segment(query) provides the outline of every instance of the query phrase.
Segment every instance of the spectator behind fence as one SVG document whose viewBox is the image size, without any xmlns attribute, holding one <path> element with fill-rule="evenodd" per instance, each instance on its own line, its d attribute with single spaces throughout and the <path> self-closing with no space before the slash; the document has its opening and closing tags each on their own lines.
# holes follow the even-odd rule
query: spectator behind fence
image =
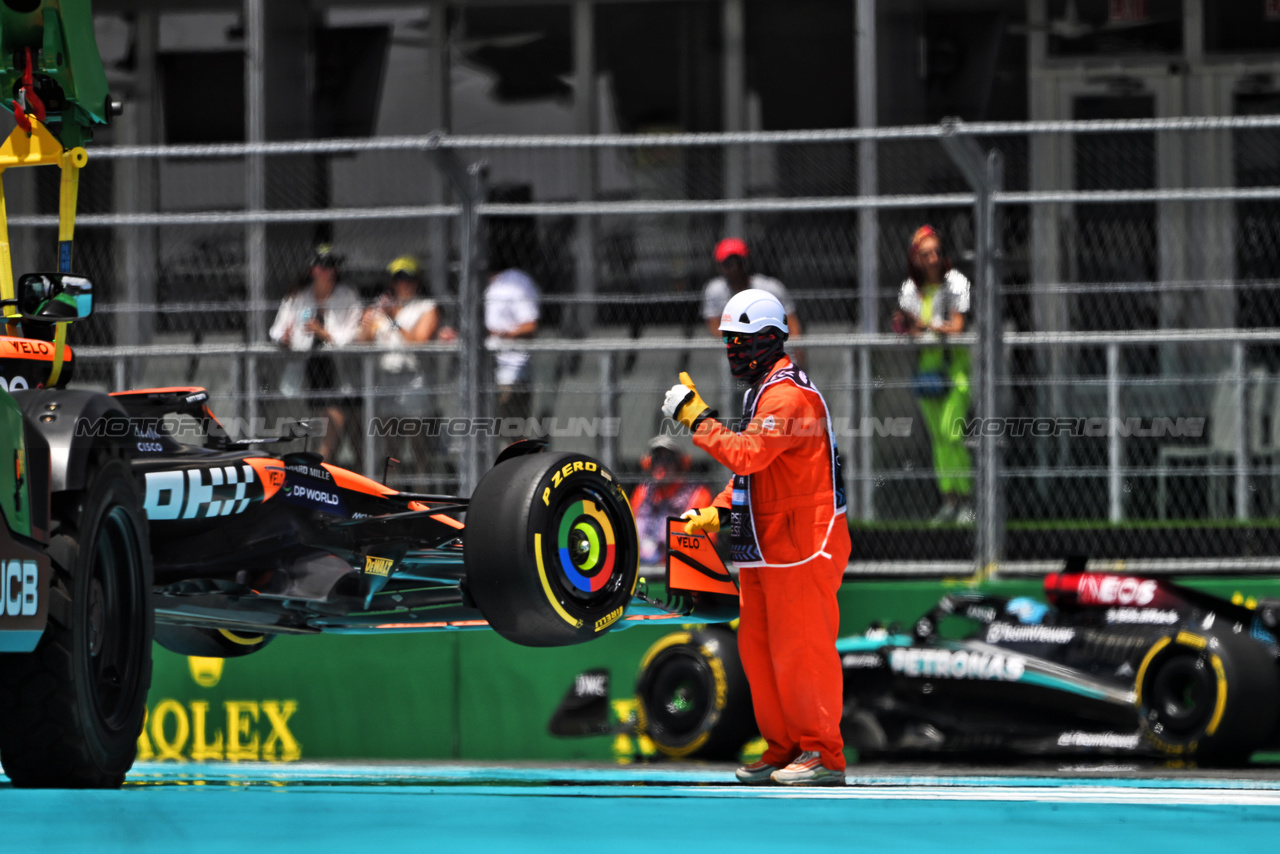
<svg viewBox="0 0 1280 854">
<path fill-rule="evenodd" d="M 800 368 L 804 366 L 803 353 L 794 349 L 796 339 L 801 335 L 801 328 L 794 301 L 783 283 L 774 278 L 755 273 L 749 273 L 749 253 L 745 241 L 736 237 L 729 237 L 719 241 L 714 250 L 714 257 L 721 275 L 708 281 L 704 287 L 702 313 L 707 328 L 716 339 L 721 336 L 719 329 L 724 309 L 731 297 L 749 288 L 766 291 L 774 296 L 783 304 L 793 346 L 792 358 Z"/>
<path fill-rule="evenodd" d="M 433 414 L 427 382 L 421 360 L 411 349 L 435 337 L 439 328 L 439 312 L 435 301 L 422 295 L 422 267 L 413 255 L 401 255 L 388 264 L 389 283 L 383 294 L 364 313 L 357 338 L 362 342 L 372 342 L 394 349 L 379 358 L 379 399 L 377 409 L 379 415 L 397 418 L 423 418 Z M 428 461 L 424 430 L 412 431 L 411 447 L 417 468 L 425 468 Z M 405 464 L 400 436 L 388 435 L 387 453 Z"/>
<path fill-rule="evenodd" d="M 328 244 L 321 244 L 313 257 L 305 284 L 284 298 L 269 333 L 270 338 L 284 349 L 296 355 L 281 375 L 281 391 L 288 395 L 307 394 L 308 406 L 329 420 L 318 451 L 328 460 L 340 449 L 343 437 L 351 432 L 358 456 L 359 451 L 354 412 L 351 383 L 344 378 L 343 368 L 333 356 L 333 351 L 353 341 L 358 331 L 361 313 L 356 294 L 351 288 L 338 283 L 340 258 Z"/>
<path fill-rule="evenodd" d="M 936 525 L 951 522 L 972 523 L 970 457 L 962 434 L 953 429 L 956 421 L 966 418 L 970 399 L 970 356 L 967 348 L 942 346 L 946 336 L 963 332 L 970 305 L 970 282 L 952 266 L 939 236 L 933 228 L 925 224 L 914 233 L 908 253 L 908 279 L 902 283 L 893 329 L 931 345 L 921 347 L 912 385 L 931 441 L 934 470 L 942 504 L 931 521 Z"/>
<path fill-rule="evenodd" d="M 536 285 L 531 277 L 517 267 L 508 267 L 492 275 L 484 294 L 485 325 L 491 340 L 531 339 L 537 332 L 539 320 L 539 297 Z M 530 383 L 530 352 L 516 350 L 502 350 L 495 353 L 496 417 L 528 419 L 532 414 L 532 391 Z"/>
<path fill-rule="evenodd" d="M 665 564 L 668 517 L 681 517 L 688 510 L 711 505 L 712 496 L 707 486 L 688 479 L 687 472 L 691 464 L 691 458 L 671 436 L 658 435 L 649 441 L 647 454 L 641 459 L 641 468 L 647 475 L 646 480 L 636 487 L 630 498 L 639 537 L 641 564 L 655 566 Z"/>
</svg>

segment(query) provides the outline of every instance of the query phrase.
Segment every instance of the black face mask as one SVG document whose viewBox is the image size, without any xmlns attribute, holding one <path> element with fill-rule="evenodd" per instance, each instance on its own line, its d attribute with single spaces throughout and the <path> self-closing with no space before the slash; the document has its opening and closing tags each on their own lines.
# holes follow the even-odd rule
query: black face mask
<svg viewBox="0 0 1280 854">
<path fill-rule="evenodd" d="M 764 378 L 775 363 L 783 357 L 785 337 L 772 329 L 753 335 L 724 335 L 731 372 L 735 379 L 750 385 L 754 385 Z"/>
</svg>

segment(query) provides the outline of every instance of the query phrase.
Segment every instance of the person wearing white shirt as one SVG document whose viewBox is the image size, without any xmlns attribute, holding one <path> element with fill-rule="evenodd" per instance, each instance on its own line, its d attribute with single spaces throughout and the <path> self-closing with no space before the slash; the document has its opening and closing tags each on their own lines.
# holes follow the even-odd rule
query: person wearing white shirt
<svg viewBox="0 0 1280 854">
<path fill-rule="evenodd" d="M 378 404 L 379 414 L 405 418 L 421 418 L 431 415 L 430 395 L 421 360 L 412 352 L 414 347 L 435 337 L 439 328 L 439 311 L 434 300 L 421 296 L 422 275 L 420 263 L 412 255 L 402 255 L 387 266 L 390 282 L 386 291 L 362 316 L 358 341 L 373 342 L 394 349 L 379 358 L 379 385 L 382 392 Z M 427 448 L 423 431 L 412 433 L 411 445 L 419 468 L 427 465 Z M 402 463 L 400 436 L 388 436 L 388 454 Z"/>
<path fill-rule="evenodd" d="M 942 504 L 930 521 L 934 524 L 973 524 L 971 459 L 963 437 L 955 428 L 956 422 L 966 418 L 971 396 L 971 361 L 967 347 L 947 345 L 947 336 L 963 333 L 970 308 L 970 282 L 953 267 L 937 232 L 926 224 L 914 232 L 908 253 L 908 277 L 902 284 L 893 323 L 894 330 L 928 345 L 920 347 L 912 386 L 931 442 L 934 469 Z"/>
<path fill-rule="evenodd" d="M 320 246 L 311 263 L 309 284 L 283 301 L 269 332 L 270 338 L 282 348 L 300 356 L 282 374 L 281 388 L 287 393 L 308 392 L 308 406 L 321 411 L 329 422 L 319 449 L 321 456 L 329 458 L 336 452 L 353 419 L 347 415 L 353 405 L 351 384 L 344 379 L 331 351 L 352 343 L 358 332 L 361 313 L 357 296 L 351 288 L 338 284 L 338 258 L 327 244 Z"/>
<path fill-rule="evenodd" d="M 524 272 L 515 268 L 508 268 L 491 276 L 484 295 L 485 325 L 491 340 L 531 339 L 536 333 L 540 316 L 538 291 L 534 281 Z M 497 418 L 528 418 L 532 413 L 532 392 L 530 386 L 530 355 L 527 351 L 503 350 L 495 353 L 495 383 L 497 387 Z"/>
</svg>

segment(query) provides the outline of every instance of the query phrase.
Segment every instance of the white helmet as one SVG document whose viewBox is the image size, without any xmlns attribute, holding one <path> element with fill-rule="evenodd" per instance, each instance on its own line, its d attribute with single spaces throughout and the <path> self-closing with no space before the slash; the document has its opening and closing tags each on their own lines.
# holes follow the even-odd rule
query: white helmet
<svg viewBox="0 0 1280 854">
<path fill-rule="evenodd" d="M 755 334 L 771 326 L 789 334 L 785 310 L 781 302 L 772 294 L 764 290 L 752 288 L 739 292 L 730 299 L 723 310 L 719 331 Z"/>
</svg>

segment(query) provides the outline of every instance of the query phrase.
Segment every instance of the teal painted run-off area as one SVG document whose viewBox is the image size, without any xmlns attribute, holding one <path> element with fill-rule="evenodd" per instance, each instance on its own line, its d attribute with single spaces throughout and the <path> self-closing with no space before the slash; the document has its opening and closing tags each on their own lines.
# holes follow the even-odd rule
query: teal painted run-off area
<svg viewBox="0 0 1280 854">
<path fill-rule="evenodd" d="M 968 775 L 851 774 L 848 787 L 828 789 L 753 788 L 733 784 L 731 766 L 655 765 L 626 766 L 247 764 L 145 764 L 135 769 L 122 791 L 16 791 L 0 776 L 0 818 L 5 852 L 164 852 L 291 851 L 590 852 L 938 851 L 953 852 L 1044 852 L 1227 851 L 1270 841 L 1280 829 L 1280 780 L 1171 774 L 1165 777 Z"/>
</svg>

